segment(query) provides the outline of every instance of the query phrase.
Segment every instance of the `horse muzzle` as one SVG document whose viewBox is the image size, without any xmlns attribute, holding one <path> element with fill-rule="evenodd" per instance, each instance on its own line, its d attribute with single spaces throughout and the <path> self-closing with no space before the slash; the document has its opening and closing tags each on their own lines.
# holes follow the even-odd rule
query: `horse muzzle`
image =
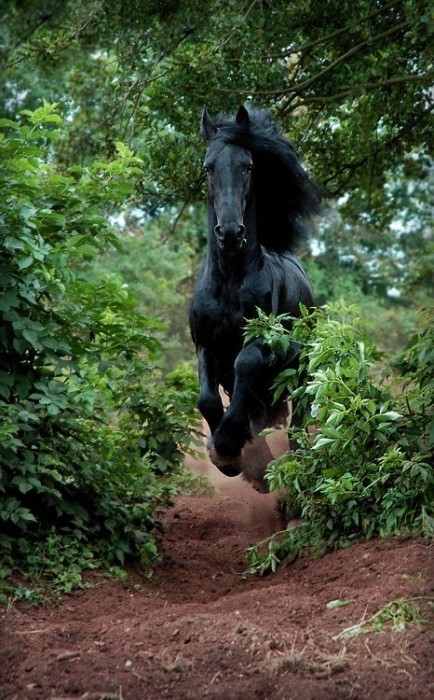
<svg viewBox="0 0 434 700">
<path fill-rule="evenodd" d="M 242 249 L 246 241 L 246 229 L 243 224 L 228 226 L 222 226 L 218 224 L 215 226 L 214 230 L 219 248 L 225 252 L 237 252 Z"/>
</svg>

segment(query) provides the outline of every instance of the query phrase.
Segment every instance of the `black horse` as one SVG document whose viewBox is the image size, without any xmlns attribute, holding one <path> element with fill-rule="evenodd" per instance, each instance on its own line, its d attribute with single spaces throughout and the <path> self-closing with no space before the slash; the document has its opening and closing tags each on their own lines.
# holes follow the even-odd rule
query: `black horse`
<svg viewBox="0 0 434 700">
<path fill-rule="evenodd" d="M 319 201 L 316 190 L 302 167 L 296 154 L 268 112 L 261 110 L 248 110 L 242 105 L 234 118 L 222 118 L 214 122 L 205 108 L 202 116 L 201 133 L 208 147 L 204 165 L 208 180 L 208 250 L 190 309 L 190 327 L 198 358 L 200 384 L 199 409 L 209 425 L 211 435 L 208 445 L 211 461 L 227 476 L 242 474 L 259 490 L 266 491 L 263 475 L 271 454 L 266 451 L 259 457 L 247 446 L 264 427 L 281 422 L 288 414 L 286 396 L 275 404 L 271 387 L 278 374 L 286 368 L 297 368 L 299 349 L 295 343 L 284 353 L 273 352 L 261 339 L 243 345 L 243 329 L 246 319 L 257 317 L 256 306 L 266 313 L 300 315 L 299 303 L 312 308 L 314 300 L 310 284 L 300 263 L 292 254 L 307 235 L 303 219 L 319 212 Z M 231 401 L 225 411 L 218 387 L 223 388 Z"/>
</svg>

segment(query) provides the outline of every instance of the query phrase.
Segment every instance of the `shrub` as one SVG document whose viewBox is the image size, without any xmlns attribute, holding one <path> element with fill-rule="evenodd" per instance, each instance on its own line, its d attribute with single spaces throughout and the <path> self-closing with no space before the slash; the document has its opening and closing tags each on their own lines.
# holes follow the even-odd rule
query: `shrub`
<svg viewBox="0 0 434 700">
<path fill-rule="evenodd" d="M 169 502 L 174 488 L 160 477 L 175 469 L 189 440 L 193 401 L 188 390 L 175 392 L 153 365 L 160 354 L 161 323 L 139 315 L 125 287 L 110 278 L 87 282 L 85 265 L 109 245 L 116 245 L 116 238 L 107 222 L 110 207 L 117 206 L 131 193 L 141 173 L 140 162 L 124 145 L 118 143 L 116 159 L 62 172 L 56 165 L 52 146 L 62 122 L 52 105 L 45 105 L 34 112 L 26 112 L 22 122 L 0 120 L 0 184 L 3 194 L 0 203 L 0 483 L 0 551 L 5 572 L 22 567 L 34 572 L 42 569 L 49 575 L 72 562 L 66 551 L 72 551 L 76 569 L 123 561 L 130 556 L 145 566 L 158 556 L 152 534 L 157 507 Z"/>
<path fill-rule="evenodd" d="M 368 340 L 355 308 L 335 303 L 321 308 L 311 314 L 305 310 L 300 319 L 294 319 L 291 332 L 285 327 L 288 317 L 268 318 L 259 312 L 259 318 L 247 323 L 247 337 L 260 336 L 273 348 L 285 346 L 294 340 L 301 344 L 301 370 L 307 377 L 305 384 L 297 389 L 293 372 L 283 372 L 277 380 L 275 388 L 277 397 L 287 390 L 293 393 L 302 423 L 301 427 L 289 430 L 298 447 L 295 453 L 288 453 L 269 465 L 266 477 L 272 491 L 284 489 L 292 508 L 299 509 L 306 524 L 268 543 L 267 548 L 252 548 L 249 552 L 250 566 L 262 572 L 274 568 L 283 556 L 295 556 L 305 547 L 319 551 L 347 544 L 353 539 L 412 532 L 428 533 L 433 531 L 434 478 L 432 471 L 433 431 L 433 329 L 428 319 L 405 350 L 401 364 L 401 375 L 393 377 L 400 390 L 396 392 L 389 376 L 385 382 L 384 359 Z"/>
</svg>

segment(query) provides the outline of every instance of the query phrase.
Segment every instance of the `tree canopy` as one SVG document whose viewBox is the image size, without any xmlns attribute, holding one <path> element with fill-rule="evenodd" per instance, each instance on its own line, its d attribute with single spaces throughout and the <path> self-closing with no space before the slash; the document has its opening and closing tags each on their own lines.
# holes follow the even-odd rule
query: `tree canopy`
<svg viewBox="0 0 434 700">
<path fill-rule="evenodd" d="M 426 0 L 327 2 L 272 0 L 215 0 L 207 11 L 199 0 L 176 1 L 98 0 L 59 3 L 49 0 L 10 4 L 3 12 L 2 25 L 8 28 L 0 53 L 3 76 L 1 89 L 8 112 L 35 105 L 41 97 L 59 104 L 70 122 L 68 133 L 58 147 L 59 157 L 69 160 L 112 151 L 115 139 L 127 140 L 145 160 L 141 197 L 148 208 L 195 198 L 200 171 L 200 149 L 197 122 L 203 103 L 213 112 L 230 111 L 246 100 L 270 108 L 283 124 L 284 128 L 311 168 L 325 194 L 336 197 L 348 192 L 355 208 L 382 213 L 383 185 L 390 170 L 399 166 L 420 177 L 426 165 L 423 157 L 430 145 L 430 117 L 433 107 L 432 25 L 430 21 L 430 3 Z"/>
</svg>

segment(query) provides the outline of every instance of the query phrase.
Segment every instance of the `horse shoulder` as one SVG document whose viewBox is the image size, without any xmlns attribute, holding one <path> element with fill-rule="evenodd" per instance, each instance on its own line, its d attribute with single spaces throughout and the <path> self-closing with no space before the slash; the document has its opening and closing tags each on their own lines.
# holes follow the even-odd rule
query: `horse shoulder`
<svg viewBox="0 0 434 700">
<path fill-rule="evenodd" d="M 262 266 L 261 268 L 255 270 L 246 276 L 241 287 L 239 292 L 243 313 L 243 317 L 248 319 L 256 317 L 257 313 L 256 309 L 259 308 L 266 313 L 271 313 L 273 309 L 273 282 L 268 273 L 266 267 Z"/>
<path fill-rule="evenodd" d="M 265 261 L 265 269 L 267 270 L 273 297 L 272 310 L 274 314 L 289 313 L 295 316 L 299 316 L 299 303 L 302 302 L 306 307 L 311 307 L 315 305 L 312 289 L 308 278 L 300 261 L 292 255 L 267 252 L 264 257 Z"/>
</svg>

